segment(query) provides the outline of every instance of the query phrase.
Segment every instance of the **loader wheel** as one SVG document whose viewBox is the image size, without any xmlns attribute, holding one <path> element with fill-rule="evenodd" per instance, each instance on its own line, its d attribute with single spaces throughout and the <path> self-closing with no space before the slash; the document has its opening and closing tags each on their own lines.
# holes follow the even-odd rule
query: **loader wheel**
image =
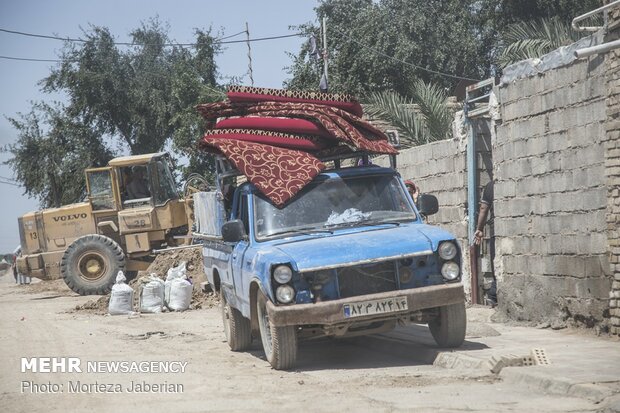
<svg viewBox="0 0 620 413">
<path fill-rule="evenodd" d="M 222 287 L 220 290 L 220 304 L 225 334 L 228 343 L 232 351 L 242 351 L 247 350 L 250 346 L 252 341 L 250 320 L 246 319 L 239 310 L 230 306 L 230 305 L 226 300 L 226 298 Z"/>
<path fill-rule="evenodd" d="M 260 290 L 257 293 L 256 307 L 261 338 L 264 351 L 267 359 L 273 368 L 277 370 L 284 370 L 293 368 L 296 363 L 298 345 L 297 341 L 296 326 L 289 326 L 277 327 L 272 325 L 269 321 L 266 305 L 267 299 Z"/>
<path fill-rule="evenodd" d="M 93 234 L 80 237 L 67 248 L 61 260 L 61 274 L 68 287 L 80 295 L 103 295 L 109 293 L 119 270 L 125 270 L 125 258 L 123 250 L 113 239 L 100 235 Z"/>
<path fill-rule="evenodd" d="M 466 319 L 465 302 L 439 307 L 439 314 L 437 318 L 429 322 L 430 331 L 438 346 L 444 348 L 460 347 L 464 340 L 466 332 Z"/>
</svg>

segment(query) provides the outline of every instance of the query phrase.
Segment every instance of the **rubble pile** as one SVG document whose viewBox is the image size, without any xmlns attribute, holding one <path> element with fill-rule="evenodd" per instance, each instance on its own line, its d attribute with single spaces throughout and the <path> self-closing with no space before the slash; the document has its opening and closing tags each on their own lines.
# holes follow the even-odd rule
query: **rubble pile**
<svg viewBox="0 0 620 413">
<path fill-rule="evenodd" d="M 129 282 L 129 286 L 134 289 L 134 297 L 139 297 L 140 278 L 151 274 L 155 274 L 164 281 L 167 273 L 170 268 L 177 266 L 182 262 L 186 262 L 187 276 L 190 281 L 193 285 L 193 291 L 190 305 L 190 309 L 211 308 L 219 304 L 219 298 L 215 292 L 204 293 L 201 288 L 201 285 L 206 279 L 203 268 L 203 264 L 201 251 L 201 247 L 195 247 L 160 253 L 146 271 L 140 271 L 135 279 Z M 84 304 L 75 307 L 75 311 L 88 311 L 97 314 L 107 314 L 110 297 L 109 294 L 96 299 L 91 300 Z"/>
</svg>

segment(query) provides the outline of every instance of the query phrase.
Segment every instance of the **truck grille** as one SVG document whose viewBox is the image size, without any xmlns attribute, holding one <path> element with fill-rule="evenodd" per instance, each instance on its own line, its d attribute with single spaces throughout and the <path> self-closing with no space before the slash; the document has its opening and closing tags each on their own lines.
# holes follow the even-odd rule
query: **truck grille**
<svg viewBox="0 0 620 413">
<path fill-rule="evenodd" d="M 342 268 L 337 270 L 339 286 L 340 298 L 345 298 L 368 294 L 397 290 L 395 262 L 384 262 L 379 263 Z"/>
</svg>

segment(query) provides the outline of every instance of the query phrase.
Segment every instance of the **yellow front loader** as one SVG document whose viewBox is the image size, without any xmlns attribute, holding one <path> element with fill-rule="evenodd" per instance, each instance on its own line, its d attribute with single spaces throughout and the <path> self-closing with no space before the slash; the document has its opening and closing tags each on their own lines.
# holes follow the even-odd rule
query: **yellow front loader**
<svg viewBox="0 0 620 413">
<path fill-rule="evenodd" d="M 157 153 L 115 158 L 105 167 L 85 170 L 88 198 L 79 203 L 28 213 L 18 218 L 22 252 L 16 263 L 20 272 L 44 280 L 62 278 L 72 290 L 82 295 L 109 293 L 119 269 L 131 273 L 146 269 L 153 259 L 153 250 L 182 245 L 188 243 L 187 235 L 193 219 L 190 206 L 180 197 L 173 177 L 169 155 L 165 153 Z"/>
</svg>

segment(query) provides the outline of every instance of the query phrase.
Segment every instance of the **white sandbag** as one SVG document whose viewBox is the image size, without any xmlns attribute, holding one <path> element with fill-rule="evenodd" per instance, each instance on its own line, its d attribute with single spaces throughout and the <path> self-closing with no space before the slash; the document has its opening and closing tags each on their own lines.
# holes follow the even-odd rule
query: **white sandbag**
<svg viewBox="0 0 620 413">
<path fill-rule="evenodd" d="M 184 311 L 189 308 L 192 296 L 193 288 L 192 284 L 186 279 L 177 278 L 170 281 L 165 281 L 169 289 L 169 294 L 167 302 L 168 308 L 174 311 Z"/>
<path fill-rule="evenodd" d="M 161 313 L 164 305 L 164 283 L 156 274 L 152 274 L 147 278 L 148 282 L 142 284 L 140 291 L 140 311 L 144 313 Z"/>
<path fill-rule="evenodd" d="M 167 272 L 166 281 L 168 281 L 177 278 L 186 278 L 186 262 L 182 261 L 178 266 L 170 268 Z"/>
<path fill-rule="evenodd" d="M 171 267 L 167 272 L 165 284 L 165 288 L 164 299 L 166 304 L 170 301 L 170 293 L 171 281 L 175 279 L 187 279 L 186 272 L 186 262 L 182 261 L 179 265 L 175 267 Z"/>
<path fill-rule="evenodd" d="M 190 304 L 193 288 L 192 284 L 187 279 L 186 266 L 186 262 L 181 262 L 177 267 L 173 267 L 168 270 L 165 285 L 165 302 L 168 308 L 175 311 L 183 311 L 188 309 Z"/>
<path fill-rule="evenodd" d="M 124 275 L 123 271 L 119 271 L 116 278 L 116 282 L 112 288 L 108 309 L 108 313 L 112 315 L 130 314 L 133 310 L 133 289 L 125 283 L 126 279 Z"/>
</svg>

